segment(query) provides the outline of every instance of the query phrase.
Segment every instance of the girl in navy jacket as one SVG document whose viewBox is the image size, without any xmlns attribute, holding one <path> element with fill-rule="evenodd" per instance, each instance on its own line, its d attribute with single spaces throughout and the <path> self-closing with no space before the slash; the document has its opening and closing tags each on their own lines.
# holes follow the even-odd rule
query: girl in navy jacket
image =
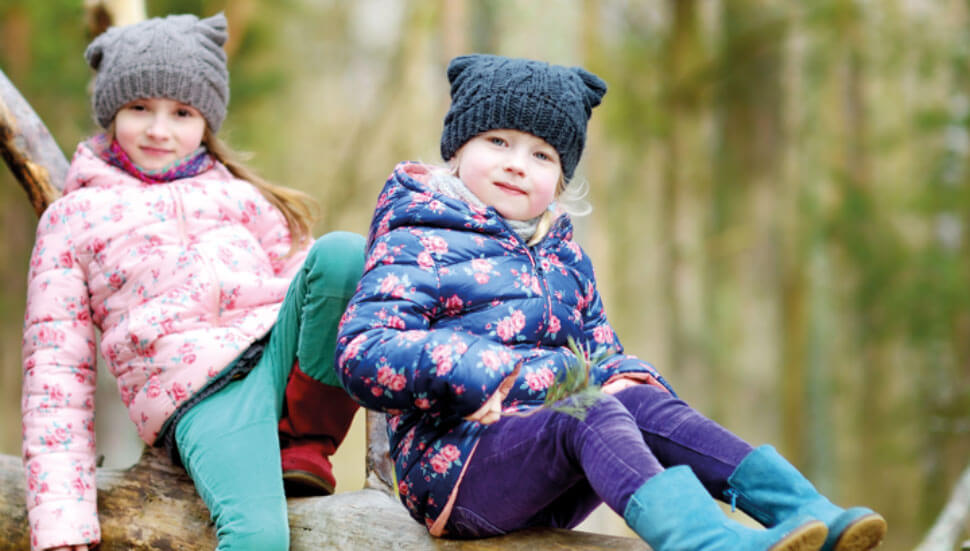
<svg viewBox="0 0 970 551">
<path fill-rule="evenodd" d="M 447 168 L 405 162 L 396 167 L 380 194 L 370 230 L 364 276 L 344 316 L 338 336 L 338 372 L 346 388 L 363 406 L 386 412 L 400 498 L 413 516 L 437 536 L 485 537 L 532 526 L 573 527 L 605 500 L 656 551 L 677 549 L 752 550 L 865 550 L 879 544 L 886 526 L 883 518 L 866 508 L 843 510 L 832 504 L 768 445 L 756 449 L 680 401 L 654 367 L 626 353 L 606 318 L 589 259 L 572 237 L 568 183 L 583 151 L 589 115 L 605 93 L 606 83 L 587 71 L 528 60 L 482 55 L 456 57 L 448 67 L 453 102 L 444 122 L 441 149 Z M 587 364 L 590 384 L 603 390 L 589 404 L 574 396 L 549 407 L 546 395 Z M 724 516 L 711 495 L 734 502 L 770 529 L 748 529 Z"/>
</svg>

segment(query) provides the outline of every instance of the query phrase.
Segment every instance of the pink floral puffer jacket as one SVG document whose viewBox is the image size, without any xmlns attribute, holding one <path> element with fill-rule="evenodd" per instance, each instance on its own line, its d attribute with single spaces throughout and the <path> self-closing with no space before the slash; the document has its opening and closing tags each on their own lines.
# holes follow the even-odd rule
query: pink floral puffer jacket
<svg viewBox="0 0 970 551">
<path fill-rule="evenodd" d="M 96 377 L 95 329 L 101 331 L 100 350 L 142 439 L 151 445 L 174 410 L 229 365 L 231 361 L 272 327 L 292 277 L 305 258 L 306 250 L 287 257 L 290 236 L 284 217 L 250 183 L 234 178 L 221 163 L 200 175 L 162 184 L 145 184 L 99 159 L 82 143 L 74 155 L 62 198 L 53 203 L 40 219 L 30 265 L 23 342 L 23 457 L 27 478 L 26 497 L 34 549 L 99 542 L 95 481 L 94 401 Z"/>
</svg>

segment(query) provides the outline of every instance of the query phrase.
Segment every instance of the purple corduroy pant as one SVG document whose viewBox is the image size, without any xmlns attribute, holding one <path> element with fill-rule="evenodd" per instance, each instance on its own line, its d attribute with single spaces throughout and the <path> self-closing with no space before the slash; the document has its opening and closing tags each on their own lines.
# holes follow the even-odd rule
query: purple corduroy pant
<svg viewBox="0 0 970 551">
<path fill-rule="evenodd" d="M 726 480 L 740 462 L 752 449 L 749 444 L 658 387 L 642 384 L 602 398 L 582 419 L 551 409 L 545 409 L 524 417 L 504 417 L 485 431 L 464 474 L 446 529 L 447 537 L 472 538 L 491 536 L 533 526 L 570 528 L 578 524 L 603 502 L 622 516 L 630 496 L 652 476 L 671 466 L 688 464 L 713 496 L 720 497 L 726 488 Z"/>
</svg>

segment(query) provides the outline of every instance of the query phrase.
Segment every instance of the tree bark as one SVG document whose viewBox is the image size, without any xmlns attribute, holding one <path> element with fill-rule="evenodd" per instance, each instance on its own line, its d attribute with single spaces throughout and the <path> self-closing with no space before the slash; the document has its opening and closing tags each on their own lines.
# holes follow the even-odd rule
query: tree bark
<svg viewBox="0 0 970 551">
<path fill-rule="evenodd" d="M 934 524 L 922 542 L 913 551 L 950 551 L 954 549 L 958 540 L 964 532 L 967 520 L 970 516 L 970 467 L 967 467 L 962 474 L 947 503 Z M 966 550 L 969 542 L 965 542 L 961 547 Z"/>
<path fill-rule="evenodd" d="M 44 124 L 2 71 L 0 69 L 0 154 L 18 181 L 25 190 L 36 213 L 40 215 L 52 201 L 59 197 L 67 171 L 68 163 Z"/>
<path fill-rule="evenodd" d="M 431 537 L 422 525 L 414 521 L 395 497 L 380 489 L 369 487 L 360 490 L 326 497 L 293 498 L 289 500 L 290 548 L 294 551 L 316 549 L 479 550 L 533 551 L 543 549 L 569 549 L 649 551 L 649 547 L 639 540 L 566 530 L 534 529 L 482 540 L 444 540 Z M 157 448 L 146 448 L 144 455 L 134 466 L 124 470 L 98 469 L 98 505 L 102 534 L 101 551 L 177 549 L 186 551 L 216 548 L 216 536 L 206 508 L 185 471 L 175 466 Z M 0 454 L 0 535 L 0 551 L 18 551 L 30 548 L 26 508 L 24 501 L 24 476 L 20 458 Z"/>
<path fill-rule="evenodd" d="M 640 540 L 559 529 L 530 529 L 500 537 L 478 540 L 445 540 L 431 537 L 424 526 L 413 520 L 399 501 L 389 493 L 389 459 L 386 455 L 387 442 L 383 416 L 368 412 L 368 488 L 326 497 L 294 498 L 288 500 L 292 551 L 328 549 L 339 550 L 372 549 L 483 551 L 491 550 L 534 551 L 543 549 L 649 551 L 649 547 Z M 102 528 L 100 551 L 151 551 L 166 549 L 189 551 L 215 548 L 216 537 L 208 512 L 184 470 L 173 465 L 160 449 L 147 448 L 142 457 L 134 466 L 123 470 L 99 469 L 97 476 L 99 514 Z M 29 531 L 24 500 L 24 476 L 20 458 L 0 454 L 0 535 L 0 551 L 29 549 Z"/>
</svg>

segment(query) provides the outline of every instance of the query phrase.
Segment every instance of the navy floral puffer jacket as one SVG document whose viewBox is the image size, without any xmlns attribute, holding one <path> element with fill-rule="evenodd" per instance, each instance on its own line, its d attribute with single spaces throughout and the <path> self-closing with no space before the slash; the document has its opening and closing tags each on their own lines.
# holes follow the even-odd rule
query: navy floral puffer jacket
<svg viewBox="0 0 970 551">
<path fill-rule="evenodd" d="M 338 372 L 346 389 L 365 407 L 387 412 L 391 453 L 395 461 L 399 495 L 413 517 L 441 536 L 442 514 L 480 434 L 489 427 L 462 419 L 480 408 L 504 378 L 520 366 L 516 382 L 503 405 L 507 408 L 525 409 L 543 404 L 547 388 L 576 360 L 567 346 L 567 336 L 592 350 L 612 350 L 592 368 L 592 383 L 603 384 L 619 374 L 630 373 L 667 385 L 648 363 L 622 353 L 622 348 L 605 316 L 589 259 L 572 239 L 572 223 L 563 214 L 540 244 L 529 248 L 492 208 L 480 209 L 433 192 L 425 184 L 432 168 L 417 163 L 402 163 L 394 170 L 379 197 L 369 236 L 365 272 L 341 322 L 337 345 Z"/>
</svg>

